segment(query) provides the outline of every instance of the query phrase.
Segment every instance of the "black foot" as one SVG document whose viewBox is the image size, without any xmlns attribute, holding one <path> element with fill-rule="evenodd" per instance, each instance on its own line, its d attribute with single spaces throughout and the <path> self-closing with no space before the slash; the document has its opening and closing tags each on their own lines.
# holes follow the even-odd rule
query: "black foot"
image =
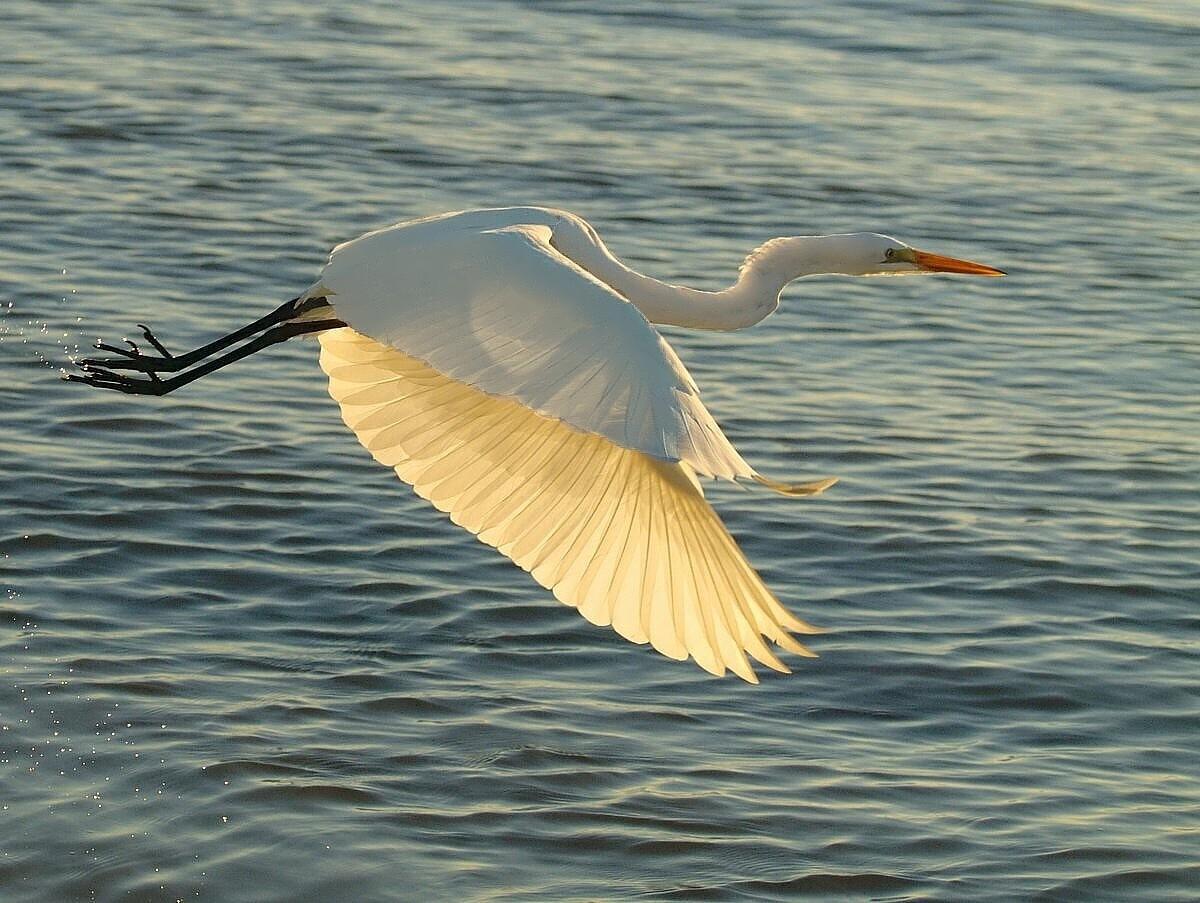
<svg viewBox="0 0 1200 903">
<path fill-rule="evenodd" d="M 98 341 L 93 344 L 96 349 L 120 355 L 120 358 L 85 358 L 76 362 L 82 369 L 117 370 L 134 370 L 152 374 L 162 372 L 174 372 L 182 368 L 182 364 L 171 354 L 145 325 L 138 324 L 145 339 L 160 353 L 161 357 L 141 353 L 139 346 L 129 338 L 123 339 L 129 347 L 125 348 Z"/>
<path fill-rule="evenodd" d="M 148 378 L 141 379 L 100 366 L 79 362 L 82 373 L 63 373 L 63 380 L 80 382 L 94 387 L 110 389 L 128 394 L 155 395 L 162 396 L 170 390 L 169 384 L 161 379 L 152 371 L 148 371 Z"/>
</svg>

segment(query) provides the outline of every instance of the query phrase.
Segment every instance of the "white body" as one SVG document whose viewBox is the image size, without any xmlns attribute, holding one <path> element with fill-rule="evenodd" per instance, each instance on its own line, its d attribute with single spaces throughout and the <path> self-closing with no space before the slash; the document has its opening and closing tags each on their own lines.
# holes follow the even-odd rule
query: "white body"
<svg viewBox="0 0 1200 903">
<path fill-rule="evenodd" d="M 834 480 L 790 486 L 762 478 L 741 458 L 710 415 L 684 366 L 651 323 L 729 330 L 751 325 L 775 310 L 782 287 L 799 276 L 814 273 L 877 275 L 941 270 L 999 275 L 991 268 L 916 251 L 886 236 L 867 233 L 775 239 L 750 254 L 730 287 L 717 293 L 697 291 L 639 275 L 615 259 L 586 221 L 568 212 L 534 206 L 454 213 L 392 226 L 338 246 L 307 298 L 324 298 L 347 327 L 321 333 L 322 363 L 345 421 L 368 450 L 451 518 L 506 555 L 587 618 L 674 658 L 693 657 L 704 669 L 757 681 L 746 654 L 778 670 L 788 670 L 764 643 L 764 638 L 798 654 L 811 654 L 788 633 L 816 631 L 786 611 L 759 579 L 705 500 L 696 476 L 755 479 L 786 495 L 816 495 Z"/>
</svg>

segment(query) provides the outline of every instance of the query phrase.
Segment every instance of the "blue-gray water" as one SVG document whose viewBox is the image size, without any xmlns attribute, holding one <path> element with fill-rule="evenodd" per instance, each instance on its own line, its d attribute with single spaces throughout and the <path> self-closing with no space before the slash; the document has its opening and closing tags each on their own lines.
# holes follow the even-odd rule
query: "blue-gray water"
<svg viewBox="0 0 1200 903">
<path fill-rule="evenodd" d="M 1200 661 L 1200 428 L 1196 230 L 1200 163 L 1200 28 L 1190 1 L 934 3 L 351 3 L 326 11 L 302 2 L 53 4 L 8 0 L 0 45 L 0 402 L 0 567 L 0 899 L 25 900 L 796 900 L 1188 900 L 1200 894 Z M 801 615 L 831 630 L 813 642 L 822 657 L 754 687 L 666 660 L 587 623 L 423 503 L 360 449 L 325 393 L 312 342 L 277 348 L 160 401 L 106 394 L 55 379 L 69 349 L 150 322 L 178 350 L 254 318 L 310 284 L 332 244 L 391 221 L 464 206 L 553 203 L 586 215 L 625 259 L 656 276 L 717 288 L 751 246 L 772 235 L 869 229 L 1011 270 L 1009 279 L 814 280 L 791 287 L 778 314 L 748 333 L 670 335 L 735 444 L 767 473 L 844 479 L 815 502 L 716 487 L 709 495 L 768 582 Z"/>
</svg>

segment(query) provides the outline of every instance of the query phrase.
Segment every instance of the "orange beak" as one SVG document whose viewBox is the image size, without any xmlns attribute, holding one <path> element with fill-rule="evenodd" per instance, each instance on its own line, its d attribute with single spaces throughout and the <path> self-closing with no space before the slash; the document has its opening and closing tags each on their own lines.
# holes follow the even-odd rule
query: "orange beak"
<svg viewBox="0 0 1200 903">
<path fill-rule="evenodd" d="M 929 271 L 996 277 L 1007 275 L 1004 271 L 985 265 L 969 261 L 916 250 L 913 251 L 913 262 Z"/>
</svg>

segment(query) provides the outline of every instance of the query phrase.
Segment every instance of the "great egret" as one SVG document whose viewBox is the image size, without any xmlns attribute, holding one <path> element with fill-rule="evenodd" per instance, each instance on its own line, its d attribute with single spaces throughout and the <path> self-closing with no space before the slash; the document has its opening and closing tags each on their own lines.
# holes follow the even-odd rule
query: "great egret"
<svg viewBox="0 0 1200 903">
<path fill-rule="evenodd" d="M 347 425 L 372 455 L 454 520 L 519 565 L 585 618 L 677 660 L 691 658 L 714 675 L 729 669 L 749 682 L 758 682 L 745 654 L 778 671 L 788 671 L 763 638 L 799 655 L 813 655 L 790 635 L 820 632 L 784 609 L 754 571 L 703 496 L 697 476 L 759 482 L 787 496 L 813 496 L 836 482 L 833 478 L 789 485 L 765 478 L 742 459 L 701 402 L 697 385 L 652 323 L 725 331 L 749 327 L 772 313 L 786 284 L 808 274 L 892 275 L 940 272 L 1000 276 L 995 268 L 920 251 L 884 235 L 869 233 L 776 238 L 748 255 L 732 287 L 711 293 L 665 283 L 635 272 L 614 257 L 586 220 L 564 211 L 535 206 L 455 212 L 393 225 L 335 247 L 317 283 L 270 314 L 190 353 L 172 356 L 146 326 L 140 328 L 157 355 L 97 342 L 97 347 L 118 357 L 80 360 L 71 380 L 127 393 L 162 395 L 260 349 L 304 333 L 320 333 L 320 362 Z"/>
</svg>

